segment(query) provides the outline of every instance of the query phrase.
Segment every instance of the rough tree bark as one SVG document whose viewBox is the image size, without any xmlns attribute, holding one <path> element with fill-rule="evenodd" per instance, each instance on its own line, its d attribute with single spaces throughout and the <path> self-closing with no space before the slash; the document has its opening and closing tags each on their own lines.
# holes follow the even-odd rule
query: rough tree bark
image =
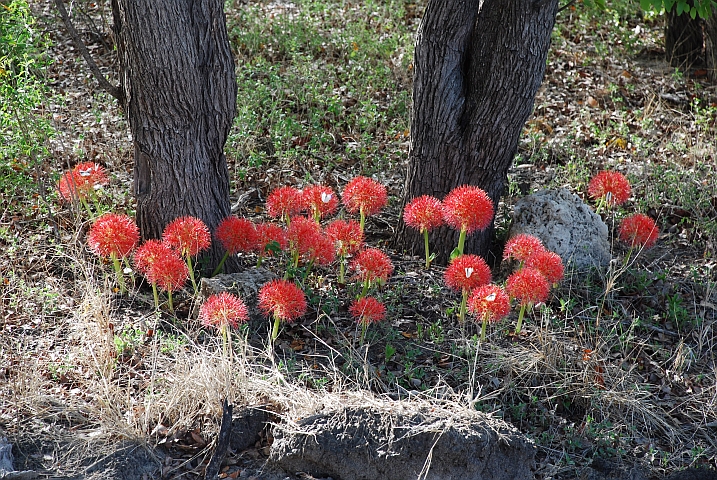
<svg viewBox="0 0 717 480">
<path fill-rule="evenodd" d="M 125 113 L 129 121 L 134 143 L 134 191 L 137 202 L 137 220 L 143 239 L 159 238 L 165 226 L 176 217 L 190 215 L 201 218 L 213 232 L 220 221 L 230 214 L 229 177 L 223 149 L 235 113 L 237 89 L 234 66 L 227 33 L 222 0 L 112 0 L 114 30 L 120 63 L 121 88 L 125 98 Z M 216 245 L 208 256 L 205 271 L 216 265 L 223 254 Z"/>
<path fill-rule="evenodd" d="M 703 20 L 698 17 L 693 19 L 689 14 L 684 13 L 678 15 L 676 11 L 676 6 L 673 6 L 672 10 L 666 13 L 665 36 L 665 51 L 666 59 L 671 66 L 685 70 L 702 61 L 704 41 L 703 28 Z"/>
<path fill-rule="evenodd" d="M 413 108 L 411 133 L 412 143 L 403 204 L 416 196 L 427 194 L 442 198 L 455 186 L 469 184 L 483 188 L 497 205 L 506 183 L 508 169 L 516 153 L 520 132 L 532 111 L 535 96 L 543 78 L 550 38 L 558 8 L 558 0 L 490 0 L 480 1 L 430 0 L 418 33 L 414 62 Z M 430 239 L 433 251 L 439 253 L 438 262 L 445 263 L 449 254 L 457 244 L 458 232 L 443 227 L 433 232 Z M 465 251 L 488 257 L 494 232 L 493 225 L 488 230 L 468 236 Z M 418 233 L 403 224 L 399 225 L 398 240 L 407 249 L 417 254 L 422 252 L 423 244 Z"/>
</svg>

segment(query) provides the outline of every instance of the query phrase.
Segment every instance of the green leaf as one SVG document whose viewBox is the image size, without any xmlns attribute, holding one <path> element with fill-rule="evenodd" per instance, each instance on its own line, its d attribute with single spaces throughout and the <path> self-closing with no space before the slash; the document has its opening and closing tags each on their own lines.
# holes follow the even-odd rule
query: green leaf
<svg viewBox="0 0 717 480">
<path fill-rule="evenodd" d="M 453 260 L 462 254 L 457 246 L 451 253 L 450 256 L 450 260 Z"/>
</svg>

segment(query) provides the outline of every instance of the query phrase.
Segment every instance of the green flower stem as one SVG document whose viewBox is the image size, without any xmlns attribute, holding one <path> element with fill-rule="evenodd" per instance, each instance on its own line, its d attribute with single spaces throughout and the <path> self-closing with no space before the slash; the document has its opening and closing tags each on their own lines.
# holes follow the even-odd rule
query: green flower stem
<svg viewBox="0 0 717 480">
<path fill-rule="evenodd" d="M 515 334 L 519 334 L 521 330 L 522 326 L 522 322 L 523 320 L 524 314 L 528 305 L 526 304 L 522 304 L 521 306 L 521 310 L 520 310 L 517 324 L 515 332 Z"/>
<path fill-rule="evenodd" d="M 429 239 L 428 230 L 424 228 L 423 234 L 424 232 L 424 236 L 425 258 L 425 267 L 426 269 L 430 268 L 429 246 Z"/>
<path fill-rule="evenodd" d="M 221 331 L 223 339 L 223 353 L 226 357 L 228 353 L 230 359 L 232 358 L 233 352 L 231 348 L 231 340 L 228 325 L 224 324 L 221 328 Z"/>
<path fill-rule="evenodd" d="M 262 263 L 263 259 L 263 253 L 261 253 L 258 255 L 258 259 L 257 262 L 256 267 L 260 267 Z"/>
<path fill-rule="evenodd" d="M 339 276 L 338 281 L 341 285 L 345 283 L 345 256 L 341 256 L 339 260 Z"/>
<path fill-rule="evenodd" d="M 364 284 L 361 295 L 358 297 L 361 298 L 365 297 L 368 292 L 370 286 L 370 282 L 367 278 L 364 282 Z"/>
<path fill-rule="evenodd" d="M 90 218 L 94 218 L 94 215 L 89 204 L 88 203 L 85 197 L 81 195 L 78 195 L 81 203 L 87 212 Z"/>
<path fill-rule="evenodd" d="M 467 306 L 468 290 L 464 288 L 463 290 L 462 288 L 462 297 L 459 314 L 459 321 L 462 325 L 465 321 L 465 319 Z"/>
<path fill-rule="evenodd" d="M 276 339 L 278 336 L 279 331 L 280 321 L 279 317 L 276 315 L 274 315 L 274 320 L 273 327 L 271 335 L 271 342 L 273 343 Z"/>
<path fill-rule="evenodd" d="M 156 283 L 152 283 L 153 294 L 155 305 L 155 310 L 158 311 L 159 309 L 159 301 L 157 285 Z"/>
<path fill-rule="evenodd" d="M 173 305 L 173 301 L 171 285 L 170 288 L 168 290 L 168 304 L 170 312 L 173 314 L 175 313 Z"/>
<path fill-rule="evenodd" d="M 222 271 L 223 266 L 228 257 L 229 257 L 230 253 L 227 251 L 213 272 L 211 276 L 215 276 L 221 271 Z"/>
<path fill-rule="evenodd" d="M 120 289 L 120 294 L 126 294 L 126 286 L 124 280 L 121 264 L 119 259 L 114 252 L 110 255 L 113 265 L 117 278 Z"/>
<path fill-rule="evenodd" d="M 187 257 L 187 264 L 190 277 L 194 290 L 195 295 L 199 294 L 198 293 L 198 287 L 195 278 L 192 262 L 191 256 L 187 254 L 186 259 Z"/>
<path fill-rule="evenodd" d="M 480 338 L 481 342 L 484 342 L 486 338 L 486 334 L 488 319 L 488 315 L 484 314 L 482 322 L 481 332 L 481 336 Z"/>
<path fill-rule="evenodd" d="M 363 235 L 364 232 L 365 220 L 365 216 L 364 209 L 362 206 L 360 209 L 360 230 Z"/>
<path fill-rule="evenodd" d="M 460 255 L 464 254 L 464 249 L 467 232 L 467 231 L 465 227 L 463 227 L 460 232 L 458 247 L 457 246 Z"/>
<path fill-rule="evenodd" d="M 367 322 L 363 320 L 361 322 L 361 326 L 360 345 L 363 346 L 367 329 L 368 322 Z"/>
</svg>

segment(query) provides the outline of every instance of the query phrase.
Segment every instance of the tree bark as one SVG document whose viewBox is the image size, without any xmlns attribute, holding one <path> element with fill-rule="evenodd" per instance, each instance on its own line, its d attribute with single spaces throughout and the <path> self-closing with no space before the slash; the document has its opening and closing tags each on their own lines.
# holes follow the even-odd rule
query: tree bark
<svg viewBox="0 0 717 480">
<path fill-rule="evenodd" d="M 497 206 L 504 189 L 508 170 L 516 153 L 521 131 L 533 109 L 534 99 L 543 78 L 548 49 L 558 7 L 557 0 L 516 0 L 508 2 L 500 0 L 473 1 L 431 0 L 428 6 L 417 37 L 414 62 L 414 82 L 411 136 L 412 142 L 403 204 L 420 195 L 427 194 L 442 198 L 454 187 L 465 184 L 475 185 L 485 190 Z M 458 241 L 458 232 L 441 227 L 430 234 L 431 249 L 438 254 L 437 261 L 444 264 Z M 468 237 L 465 251 L 488 257 L 495 228 L 491 225 L 487 230 Z M 421 235 L 401 223 L 398 233 L 398 242 L 416 255 L 424 251 Z"/>
<path fill-rule="evenodd" d="M 709 80 L 713 82 L 717 82 L 717 10 L 713 10 L 708 18 L 704 19 L 704 32 L 705 54 L 705 59 Z"/>
<path fill-rule="evenodd" d="M 692 67 L 693 65 L 701 62 L 702 58 L 704 39 L 702 27 L 703 21 L 698 17 L 694 19 L 688 14 L 684 13 L 678 15 L 676 11 L 676 6 L 673 6 L 672 10 L 666 13 L 665 38 L 665 48 L 666 60 L 674 67 L 686 70 Z"/>
<path fill-rule="evenodd" d="M 229 177 L 223 148 L 235 114 L 237 90 L 235 72 L 226 27 L 222 0 L 112 0 L 114 28 L 121 69 L 121 88 L 126 99 L 125 110 L 134 140 L 134 192 L 137 202 L 137 221 L 143 239 L 159 238 L 168 223 L 179 216 L 190 215 L 202 219 L 213 233 L 221 220 L 230 214 Z M 223 253 L 215 241 L 203 269 L 210 270 L 218 263 Z"/>
</svg>

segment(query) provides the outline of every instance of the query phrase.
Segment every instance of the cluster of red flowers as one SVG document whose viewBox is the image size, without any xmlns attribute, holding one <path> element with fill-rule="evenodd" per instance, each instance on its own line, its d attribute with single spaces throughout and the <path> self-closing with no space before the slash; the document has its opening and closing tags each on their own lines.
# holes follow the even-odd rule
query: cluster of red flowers
<svg viewBox="0 0 717 480">
<path fill-rule="evenodd" d="M 86 199 L 98 188 L 109 183 L 109 180 L 103 167 L 96 163 L 92 162 L 84 162 L 77 165 L 70 171 L 63 174 L 60 179 L 58 185 L 58 193 L 62 199 L 68 201 Z"/>
<path fill-rule="evenodd" d="M 605 202 L 609 206 L 621 205 L 629 199 L 631 192 L 631 188 L 629 182 L 625 176 L 619 172 L 609 171 L 602 171 L 595 176 L 588 184 L 588 193 L 590 197 L 596 200 Z"/>
</svg>

